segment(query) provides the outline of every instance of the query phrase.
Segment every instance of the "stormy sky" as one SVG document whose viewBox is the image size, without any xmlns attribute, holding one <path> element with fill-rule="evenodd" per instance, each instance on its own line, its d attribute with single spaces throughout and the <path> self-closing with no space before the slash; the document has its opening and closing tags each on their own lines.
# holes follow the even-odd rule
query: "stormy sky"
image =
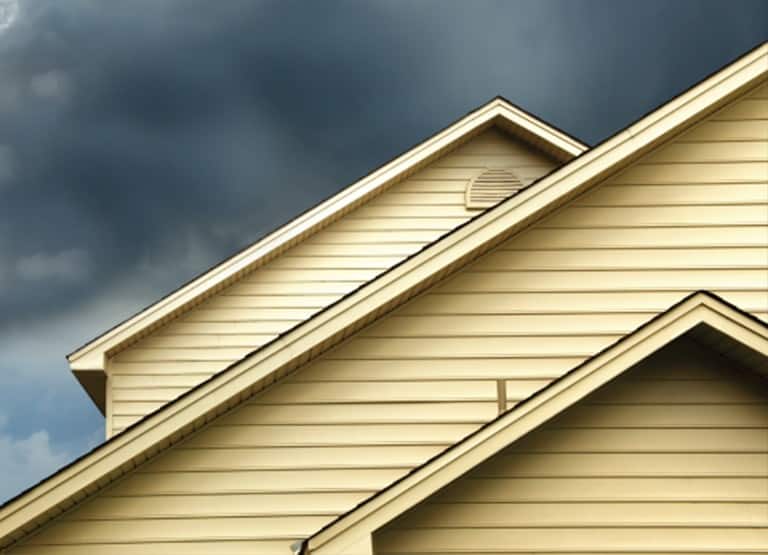
<svg viewBox="0 0 768 555">
<path fill-rule="evenodd" d="M 389 1 L 312 2 L 236 0 L 0 0 L 0 502 L 41 478 L 103 439 L 103 419 L 68 371 L 64 355 L 193 276 L 499 93 L 589 144 L 595 144 L 768 37 L 768 2 L 741 0 L 713 1 Z"/>
</svg>

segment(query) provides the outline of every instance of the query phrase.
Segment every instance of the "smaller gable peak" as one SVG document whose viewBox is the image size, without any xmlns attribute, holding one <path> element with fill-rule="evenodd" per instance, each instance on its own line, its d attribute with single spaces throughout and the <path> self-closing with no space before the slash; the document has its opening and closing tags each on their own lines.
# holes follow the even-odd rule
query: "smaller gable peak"
<svg viewBox="0 0 768 555">
<path fill-rule="evenodd" d="M 501 415 L 347 513 L 341 516 L 304 542 L 301 553 L 307 554 L 364 553 L 356 549 L 362 545 L 372 545 L 373 533 L 511 444 L 677 339 L 686 336 L 708 345 L 725 356 L 737 361 L 743 367 L 768 375 L 768 325 L 710 292 L 699 291 L 689 295 L 676 304 Z"/>
</svg>

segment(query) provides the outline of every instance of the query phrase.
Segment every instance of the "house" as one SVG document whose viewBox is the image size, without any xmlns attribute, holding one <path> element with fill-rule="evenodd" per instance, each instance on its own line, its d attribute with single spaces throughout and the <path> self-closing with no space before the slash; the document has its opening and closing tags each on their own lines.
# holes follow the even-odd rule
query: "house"
<svg viewBox="0 0 768 555">
<path fill-rule="evenodd" d="M 190 554 L 599 553 L 757 553 L 768 549 L 768 168 L 768 42 L 756 48 L 592 149 L 498 97 L 273 233 L 70 354 L 71 368 L 105 416 L 107 442 L 0 507 L 0 550 L 10 554 Z"/>
</svg>

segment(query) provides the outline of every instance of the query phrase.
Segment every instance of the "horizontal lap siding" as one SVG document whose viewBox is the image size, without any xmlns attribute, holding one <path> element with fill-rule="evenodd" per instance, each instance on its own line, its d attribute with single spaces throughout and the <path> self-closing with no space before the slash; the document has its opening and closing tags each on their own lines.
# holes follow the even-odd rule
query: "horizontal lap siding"
<svg viewBox="0 0 768 555">
<path fill-rule="evenodd" d="M 691 341 L 682 340 L 660 352 L 475 469 L 376 535 L 376 553 L 594 553 L 598 552 L 691 553 L 702 551 L 719 553 L 762 552 L 768 544 L 768 381 L 749 374 L 729 361 Z"/>
<path fill-rule="evenodd" d="M 549 158 L 491 129 L 380 195 L 201 305 L 110 360 L 112 433 L 117 433 L 134 422 L 337 300 L 475 214 L 464 208 L 464 189 L 468 180 L 487 165 L 505 165 L 517 168 L 525 179 L 532 180 L 550 171 L 555 165 Z"/>
<path fill-rule="evenodd" d="M 468 434 L 497 414 L 496 385 L 494 380 L 438 382 L 421 381 L 406 389 L 398 381 L 314 381 L 310 367 L 289 381 L 258 396 L 129 475 L 21 546 L 19 552 L 54 552 L 81 547 L 81 553 L 141 553 L 139 545 L 145 545 L 148 552 L 193 553 L 199 544 L 211 546 L 211 553 L 285 553 L 292 542 L 307 535 Z M 541 387 L 544 382 L 532 380 L 531 388 Z"/>
<path fill-rule="evenodd" d="M 498 380 L 504 381 L 510 407 L 695 289 L 712 289 L 762 317 L 767 317 L 768 220 L 758 221 L 758 202 L 768 218 L 768 206 L 757 185 L 760 174 L 745 184 L 670 182 L 661 196 L 657 184 L 608 184 L 510 241 L 427 293 L 415 299 L 147 465 L 20 547 L 18 553 L 286 553 L 292 540 L 302 538 L 496 416 Z M 332 227 L 303 243 L 280 268 L 264 269 L 144 341 L 152 348 L 128 350 L 114 366 L 115 428 L 120 429 L 222 367 L 253 337 L 254 345 L 294 322 L 301 308 L 292 299 L 306 295 L 309 312 L 326 296 L 344 293 L 376 268 L 291 270 L 298 258 L 331 257 L 339 264 L 361 252 L 376 258 L 402 255 L 429 238 L 425 232 L 351 230 Z M 683 422 L 702 433 L 690 437 L 706 448 L 714 440 L 694 410 L 650 398 L 615 412 L 617 421 L 629 422 L 646 408 L 664 431 L 666 450 L 658 454 L 671 469 L 684 465 L 678 454 L 669 450 L 682 436 L 673 424 Z M 735 456 L 745 470 L 737 485 L 746 497 L 760 490 L 748 474 L 763 463 L 758 454 L 743 447 L 753 441 L 756 431 L 745 429 L 728 438 L 733 452 L 719 454 L 701 450 L 690 464 L 698 474 L 711 474 L 708 462 L 727 469 Z M 370 204 L 381 207 L 394 195 L 437 195 L 433 204 L 462 199 L 463 181 L 419 179 L 419 174 Z M 567 452 L 569 464 L 641 473 L 641 461 L 629 468 L 614 454 L 602 451 L 599 464 L 577 452 Z M 673 163 L 697 165 L 710 149 L 690 154 L 689 146 L 711 143 L 682 141 L 697 129 L 652 156 L 674 147 Z M 503 142 L 475 142 L 462 146 L 461 156 L 483 156 L 477 149 L 505 152 Z M 612 430 L 583 432 L 596 448 L 622 436 Z M 727 416 L 735 427 L 754 416 L 755 406 L 741 405 Z M 589 498 L 596 479 L 572 485 L 573 501 Z M 552 452 L 536 455 L 542 471 L 560 464 Z M 724 478 L 720 476 L 702 477 L 698 485 L 711 493 Z M 657 476 L 663 491 L 680 487 L 679 477 Z M 264 296 L 275 296 L 280 302 L 270 309 L 261 307 Z M 76 539 L 80 525 L 91 527 L 91 539 Z M 259 308 L 239 308 L 231 304 L 236 296 Z M 205 349 L 192 349 L 189 336 L 207 341 Z M 711 190 L 718 209 L 701 202 Z M 648 495 L 640 482 L 632 482 L 636 495 Z M 48 536 L 66 522 L 73 539 L 63 532 Z M 196 530 L 188 523 L 194 518 L 209 520 Z M 695 391 L 707 403 L 708 389 L 699 385 Z M 245 525 L 233 530 L 231 519 L 240 517 Z M 591 217 L 582 220 L 569 215 L 576 210 Z M 736 185 L 737 204 L 726 192 Z M 724 415 L 722 405 L 705 416 Z M 618 191 L 624 187 L 631 198 L 625 202 Z M 691 217 L 690 209 L 708 209 Z M 610 410 L 607 402 L 594 410 Z"/>
</svg>

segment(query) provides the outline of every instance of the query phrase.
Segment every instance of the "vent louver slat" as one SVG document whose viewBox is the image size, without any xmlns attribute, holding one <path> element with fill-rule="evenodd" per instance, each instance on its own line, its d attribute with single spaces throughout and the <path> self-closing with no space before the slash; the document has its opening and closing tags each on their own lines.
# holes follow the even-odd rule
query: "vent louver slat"
<svg viewBox="0 0 768 555">
<path fill-rule="evenodd" d="M 518 177 L 508 170 L 504 169 L 489 169 L 472 179 L 467 186 L 466 195 L 466 206 L 470 209 L 478 209 L 490 207 L 520 191 L 524 185 Z"/>
</svg>

